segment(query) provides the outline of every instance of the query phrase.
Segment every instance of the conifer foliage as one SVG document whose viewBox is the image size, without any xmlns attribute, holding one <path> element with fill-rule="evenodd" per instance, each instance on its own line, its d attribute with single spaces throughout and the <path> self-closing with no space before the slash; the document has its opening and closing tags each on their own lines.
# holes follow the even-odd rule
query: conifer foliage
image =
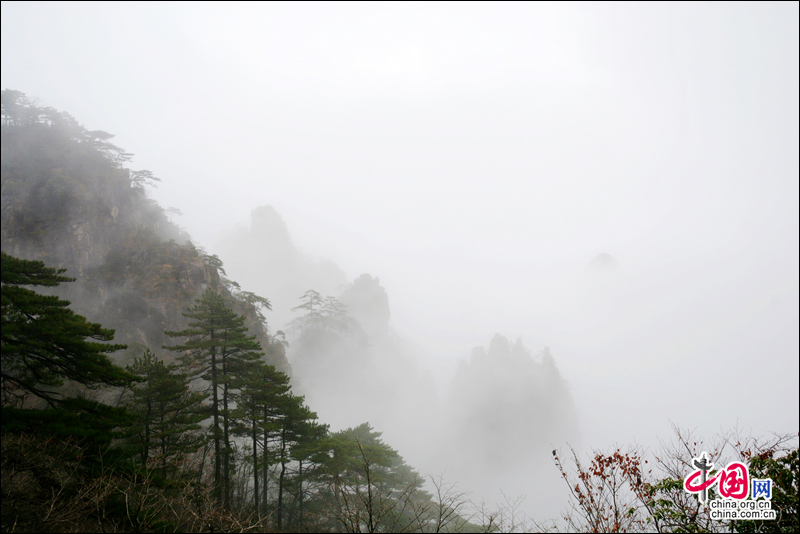
<svg viewBox="0 0 800 534">
<path fill-rule="evenodd" d="M 279 407 L 284 403 L 284 399 L 291 395 L 288 375 L 277 371 L 272 365 L 256 364 L 242 377 L 240 399 L 236 412 L 237 423 L 235 433 L 248 439 L 251 450 L 251 464 L 253 476 L 254 495 L 253 499 L 254 507 L 261 513 L 265 513 L 268 503 L 269 466 L 276 462 L 269 454 L 269 445 L 280 427 L 281 411 Z"/>
<path fill-rule="evenodd" d="M 42 295 L 24 286 L 53 286 L 75 280 L 62 275 L 65 270 L 46 267 L 43 262 L 18 259 L 2 252 L 2 388 L 4 405 L 19 404 L 32 394 L 55 406 L 63 397 L 58 389 L 68 379 L 90 388 L 102 386 L 121 386 L 129 384 L 135 377 L 113 363 L 106 354 L 125 348 L 120 344 L 101 343 L 113 340 L 114 331 L 88 321 L 68 308 L 70 302 L 55 296 Z"/>
<path fill-rule="evenodd" d="M 285 361 L 281 331 L 269 337 L 264 311 L 271 309 L 270 300 L 246 291 L 226 278 L 221 259 L 182 242 L 189 237 L 168 221 L 164 211 L 144 193 L 159 180 L 153 173 L 125 168 L 132 155 L 110 143 L 111 133 L 87 130 L 69 115 L 36 105 L 18 91 L 3 90 L 0 120 L 3 139 L 3 248 L 27 257 L 47 257 L 86 277 L 76 295 L 116 285 L 82 306 L 108 317 L 120 331 L 147 330 L 130 338 L 161 346 L 163 324 L 176 324 L 147 303 L 154 296 L 179 310 L 195 295 L 198 279 L 213 285 L 184 312 L 187 328 L 167 333 L 177 344 L 165 348 L 177 353 L 173 364 L 159 352 L 144 351 L 125 369 L 114 364 L 109 355 L 126 346 L 113 343 L 114 332 L 71 311 L 70 303 L 48 291 L 72 279 L 61 269 L 2 253 L 2 363 L 0 371 L 2 402 L 1 531 L 23 532 L 94 531 L 120 532 L 342 530 L 346 523 L 326 520 L 337 480 L 370 492 L 371 483 L 340 467 L 366 464 L 372 474 L 385 468 L 363 449 L 338 445 L 302 397 L 292 394 L 289 377 L 264 361 Z M 359 338 L 360 331 L 337 299 L 309 291 L 298 309 L 308 312 L 295 326 L 322 343 L 341 336 Z M 355 523 L 357 529 L 383 528 L 387 520 Z M 376 495 L 405 502 L 382 488 Z M 262 346 L 244 325 L 254 326 Z M 385 485 L 386 477 L 378 476 L 373 483 Z M 249 321 L 232 310 L 246 310 Z"/>
<path fill-rule="evenodd" d="M 206 417 L 199 408 L 206 397 L 203 393 L 191 391 L 185 375 L 180 373 L 177 365 L 167 365 L 147 349 L 142 356 L 135 359 L 134 363 L 127 367 L 129 371 L 141 377 L 143 381 L 133 388 L 125 406 L 137 418 L 129 431 L 129 444 L 134 447 L 143 465 L 147 465 L 149 461 L 155 461 L 163 476 L 167 476 L 171 470 L 168 466 L 174 466 L 187 455 L 195 452 L 202 446 L 204 439 L 201 433 L 200 423 Z"/>
<path fill-rule="evenodd" d="M 227 307 L 222 296 L 212 289 L 208 289 L 184 315 L 194 321 L 189 321 L 189 328 L 178 332 L 166 332 L 170 337 L 186 337 L 184 344 L 165 347 L 170 350 L 183 352 L 180 359 L 190 378 L 194 380 L 201 379 L 209 383 L 205 391 L 211 398 L 210 410 L 212 419 L 211 438 L 214 444 L 214 484 L 217 497 L 229 508 L 231 495 L 232 456 L 231 429 L 232 421 L 231 412 L 239 392 L 238 386 L 251 365 L 263 355 L 260 344 L 248 332 L 244 324 L 245 318 L 237 315 Z"/>
</svg>

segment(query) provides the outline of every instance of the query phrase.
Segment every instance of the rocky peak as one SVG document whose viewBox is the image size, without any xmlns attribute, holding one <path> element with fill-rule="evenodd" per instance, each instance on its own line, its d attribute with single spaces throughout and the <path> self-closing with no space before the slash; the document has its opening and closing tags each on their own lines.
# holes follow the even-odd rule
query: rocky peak
<svg viewBox="0 0 800 534">
<path fill-rule="evenodd" d="M 388 335 L 388 323 L 391 315 L 387 293 L 381 285 L 378 278 L 365 273 L 354 280 L 340 296 L 339 301 L 347 306 L 349 314 L 357 320 L 370 339 L 375 340 L 385 339 Z"/>
<path fill-rule="evenodd" d="M 294 253 L 294 246 L 287 227 L 282 217 L 271 205 L 254 208 L 251 212 L 250 232 L 253 239 L 259 242 L 261 246 L 271 249 L 273 252 L 277 251 Z"/>
</svg>

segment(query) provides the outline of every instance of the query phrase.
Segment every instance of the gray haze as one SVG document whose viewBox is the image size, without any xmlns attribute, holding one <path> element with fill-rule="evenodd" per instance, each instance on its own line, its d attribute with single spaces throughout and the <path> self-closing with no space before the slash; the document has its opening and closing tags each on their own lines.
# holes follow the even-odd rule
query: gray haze
<svg viewBox="0 0 800 534">
<path fill-rule="evenodd" d="M 163 207 L 177 206 L 184 214 L 178 220 L 197 242 L 231 266 L 246 264 L 244 251 L 226 250 L 225 244 L 248 233 L 254 208 L 271 205 L 285 225 L 305 274 L 323 277 L 332 291 L 366 273 L 379 278 L 391 305 L 390 325 L 415 351 L 420 380 L 433 382 L 443 403 L 459 364 L 498 333 L 514 342 L 520 335 L 533 355 L 548 346 L 575 402 L 582 448 L 637 442 L 649 445 L 670 434 L 670 420 L 706 435 L 737 425 L 756 434 L 798 431 L 798 410 L 798 238 L 798 4 L 192 4 L 2 3 L 2 88 L 15 89 L 74 116 L 87 127 L 116 133 L 115 143 L 135 154 L 133 169 L 149 169 L 164 180 L 151 194 Z M 279 296 L 271 327 L 281 329 L 293 305 Z M 230 268 L 232 279 L 246 278 L 245 267 Z"/>
</svg>

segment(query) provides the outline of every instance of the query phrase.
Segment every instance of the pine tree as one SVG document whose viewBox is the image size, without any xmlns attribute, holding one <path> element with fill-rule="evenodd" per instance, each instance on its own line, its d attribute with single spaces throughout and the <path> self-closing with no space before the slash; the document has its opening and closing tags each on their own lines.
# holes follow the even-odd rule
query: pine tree
<svg viewBox="0 0 800 534">
<path fill-rule="evenodd" d="M 186 337 L 185 344 L 165 347 L 170 350 L 183 352 L 181 360 L 193 379 L 201 379 L 208 382 L 207 391 L 211 396 L 212 437 L 215 453 L 214 484 L 216 498 L 228 508 L 230 504 L 231 448 L 230 432 L 231 422 L 231 410 L 236 392 L 235 384 L 238 378 L 246 374 L 250 365 L 262 356 L 260 344 L 255 340 L 255 336 L 248 336 L 244 317 L 237 315 L 225 305 L 224 298 L 212 289 L 208 289 L 183 315 L 195 321 L 189 322 L 189 328 L 179 332 L 166 332 L 170 337 Z"/>
<path fill-rule="evenodd" d="M 254 485 L 254 508 L 264 513 L 267 507 L 268 469 L 271 464 L 269 456 L 269 444 L 280 428 L 279 422 L 282 417 L 280 408 L 286 404 L 286 399 L 291 395 L 288 374 L 277 371 L 274 366 L 259 363 L 251 368 L 249 373 L 242 378 L 241 389 L 235 419 L 240 423 L 236 428 L 236 435 L 246 436 L 250 439 L 252 448 L 253 477 Z M 258 454 L 259 444 L 261 449 L 261 459 Z"/>
<path fill-rule="evenodd" d="M 106 462 L 110 459 L 108 447 L 118 435 L 116 431 L 132 422 L 125 411 L 79 396 L 68 397 L 62 387 L 68 381 L 93 389 L 109 386 L 128 386 L 139 378 L 115 365 L 107 355 L 126 346 L 100 342 L 113 340 L 114 331 L 88 321 L 68 308 L 70 303 L 55 296 L 45 296 L 23 286 L 39 286 L 52 287 L 75 279 L 61 275 L 65 270 L 46 267 L 43 262 L 18 259 L 2 252 L 0 260 L 2 288 L 2 327 L 0 337 L 2 360 L 0 367 L 0 389 L 2 393 L 2 426 L 4 433 L 40 433 L 48 438 L 77 440 L 81 445 L 85 462 L 95 461 L 103 452 Z M 31 398 L 43 401 L 50 409 L 31 409 Z"/>
<path fill-rule="evenodd" d="M 278 445 L 278 460 L 281 466 L 279 477 L 277 512 L 277 530 L 281 529 L 283 525 L 284 509 L 284 491 L 286 487 L 287 467 L 294 459 L 292 452 L 294 448 L 302 444 L 308 444 L 309 439 L 325 433 L 327 429 L 317 424 L 317 414 L 309 409 L 304 403 L 304 396 L 287 395 L 281 398 L 281 404 L 277 407 L 281 415 L 278 423 L 279 427 L 277 435 Z"/>
<path fill-rule="evenodd" d="M 292 311 L 305 310 L 305 314 L 292 320 L 289 325 L 292 330 L 297 329 L 302 332 L 307 329 L 313 329 L 319 327 L 323 317 L 322 311 L 325 304 L 323 297 L 316 290 L 309 290 L 300 297 L 302 303 L 292 309 Z"/>
<path fill-rule="evenodd" d="M 329 484 L 329 511 L 338 523 L 347 530 L 402 532 L 417 530 L 420 526 L 419 521 L 422 516 L 417 515 L 413 510 L 423 510 L 430 502 L 430 496 L 422 488 L 423 481 L 419 474 L 406 464 L 397 452 L 381 440 L 381 432 L 374 431 L 367 422 L 356 427 L 344 430 L 331 435 L 328 441 L 331 453 L 320 475 Z"/>
<path fill-rule="evenodd" d="M 294 311 L 305 310 L 304 315 L 295 318 L 289 324 L 290 329 L 299 330 L 301 334 L 315 332 L 343 332 L 352 331 L 356 333 L 361 333 L 361 329 L 357 322 L 347 314 L 347 306 L 343 304 L 335 297 L 322 297 L 317 291 L 309 290 L 300 298 L 303 303 L 291 309 Z"/>
<path fill-rule="evenodd" d="M 63 395 L 58 389 L 67 379 L 89 388 L 108 386 L 124 386 L 134 381 L 135 377 L 113 363 L 106 354 L 125 348 L 125 345 L 102 343 L 113 340 L 114 331 L 88 321 L 68 308 L 71 303 L 56 296 L 41 295 L 30 289 L 20 286 L 41 286 L 52 287 L 75 279 L 61 275 L 65 270 L 46 267 L 43 262 L 18 259 L 1 252 L 2 308 L 2 333 L 0 338 L 2 350 L 2 365 L 1 369 L 3 405 L 20 405 L 31 393 L 54 407 L 63 401 Z"/>
<path fill-rule="evenodd" d="M 307 528 L 304 524 L 307 500 L 306 496 L 309 491 L 309 483 L 317 477 L 325 464 L 330 460 L 329 436 L 329 425 L 318 423 L 315 412 L 309 412 L 312 417 L 297 421 L 294 425 L 296 429 L 297 440 L 291 448 L 291 457 L 296 463 L 297 468 L 288 488 L 294 497 L 294 513 L 289 516 L 291 528 L 303 530 Z"/>
<path fill-rule="evenodd" d="M 128 408 L 137 418 L 131 430 L 131 440 L 136 446 L 143 465 L 147 464 L 152 455 L 157 459 L 162 476 L 167 476 L 167 465 L 181 459 L 184 455 L 197 451 L 203 441 L 200 432 L 200 423 L 206 416 L 198 409 L 207 396 L 202 393 L 191 391 L 186 376 L 178 372 L 176 365 L 167 365 L 148 350 L 143 355 L 135 360 L 128 370 L 144 379 L 133 391 L 127 403 Z"/>
</svg>

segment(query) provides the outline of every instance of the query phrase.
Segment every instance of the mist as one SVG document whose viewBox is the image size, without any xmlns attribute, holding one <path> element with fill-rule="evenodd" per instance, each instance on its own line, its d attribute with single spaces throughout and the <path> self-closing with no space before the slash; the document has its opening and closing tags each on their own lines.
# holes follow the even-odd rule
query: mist
<svg viewBox="0 0 800 534">
<path fill-rule="evenodd" d="M 197 244 L 220 256 L 231 279 L 271 300 L 270 331 L 286 330 L 294 381 L 324 421 L 339 429 L 368 420 L 415 468 L 447 477 L 489 500 L 503 492 L 528 495 L 539 518 L 562 505 L 558 475 L 548 456 L 550 449 L 572 445 L 583 451 L 634 442 L 650 447 L 669 435 L 672 422 L 708 434 L 737 426 L 756 435 L 798 431 L 800 334 L 798 52 L 797 3 L 719 4 L 42 4 L 2 3 L 2 84 L 76 116 L 85 126 L 115 133 L 115 142 L 135 154 L 132 167 L 150 170 L 163 181 L 148 194 L 161 205 L 182 211 L 175 219 Z M 473 394 L 477 348 L 504 355 L 502 337 L 516 353 L 533 382 L 551 358 L 562 401 L 539 420 L 525 415 L 539 401 L 510 395 L 506 429 L 521 420 L 524 430 L 493 435 L 526 460 L 512 469 L 485 452 L 492 440 L 450 453 L 482 398 Z M 289 327 L 301 296 L 310 288 L 343 301 L 368 335 L 368 345 L 341 346 L 341 353 L 372 358 L 372 364 L 344 363 L 334 370 L 338 383 L 315 371 L 313 351 Z"/>
</svg>

